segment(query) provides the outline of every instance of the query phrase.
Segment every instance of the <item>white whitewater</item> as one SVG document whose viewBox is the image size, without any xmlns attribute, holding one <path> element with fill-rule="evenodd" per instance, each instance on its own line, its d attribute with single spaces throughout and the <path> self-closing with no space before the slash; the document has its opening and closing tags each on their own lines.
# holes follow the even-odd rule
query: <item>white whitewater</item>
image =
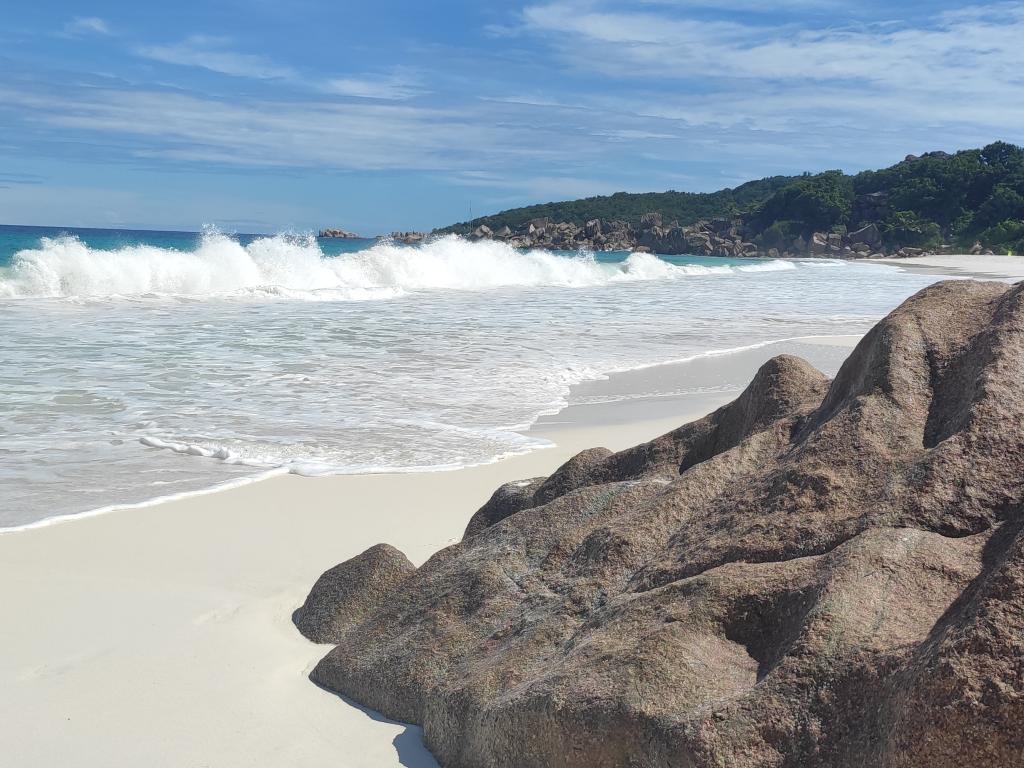
<svg viewBox="0 0 1024 768">
<path fill-rule="evenodd" d="M 193 252 L 142 245 L 112 250 L 93 250 L 74 237 L 43 238 L 39 248 L 18 253 L 6 275 L 0 276 L 0 297 L 104 297 L 153 295 L 207 297 L 247 296 L 256 293 L 325 300 L 389 298 L 413 291 L 444 289 L 459 290 L 544 286 L 587 287 L 627 281 L 673 279 L 738 271 L 770 271 L 796 268 L 791 262 L 778 261 L 740 266 L 673 265 L 647 254 L 634 254 L 619 264 L 599 263 L 592 254 L 582 253 L 572 258 L 541 251 L 519 252 L 500 242 L 471 243 L 451 235 L 415 249 L 385 242 L 353 254 L 325 259 L 314 237 L 283 236 L 261 238 L 246 246 L 220 233 L 207 233 Z"/>
<path fill-rule="evenodd" d="M 539 416 L 564 406 L 571 385 L 607 373 L 801 336 L 859 333 L 931 279 L 876 265 L 821 262 L 660 259 L 643 253 L 620 258 L 515 251 L 500 243 L 470 243 L 451 236 L 415 249 L 382 242 L 359 252 L 328 258 L 311 238 L 280 236 L 259 239 L 244 247 L 230 237 L 209 232 L 189 251 L 141 245 L 98 251 L 71 237 L 43 239 L 0 273 L 0 527 L 197 490 L 274 470 L 308 474 L 455 468 L 541 447 L 522 431 Z M 744 382 L 721 382 L 737 390 Z"/>
</svg>

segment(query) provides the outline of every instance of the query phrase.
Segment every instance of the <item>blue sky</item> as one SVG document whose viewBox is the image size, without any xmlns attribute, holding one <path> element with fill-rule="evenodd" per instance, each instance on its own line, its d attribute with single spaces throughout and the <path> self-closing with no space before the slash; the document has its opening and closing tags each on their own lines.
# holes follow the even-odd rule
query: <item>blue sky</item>
<svg viewBox="0 0 1024 768">
<path fill-rule="evenodd" d="M 229 231 L 269 231 L 340 226 L 368 233 L 437 226 L 516 205 L 618 191 L 712 190 L 768 175 L 839 167 L 852 171 L 889 164 L 909 153 L 978 146 L 996 139 L 1024 142 L 1024 2 L 964 3 L 818 0 L 695 0 L 563 0 L 458 2 L 273 0 L 154 3 L 93 0 L 62 2 L 9 3 L 0 35 L 0 223 L 183 228 L 215 224 Z"/>
</svg>

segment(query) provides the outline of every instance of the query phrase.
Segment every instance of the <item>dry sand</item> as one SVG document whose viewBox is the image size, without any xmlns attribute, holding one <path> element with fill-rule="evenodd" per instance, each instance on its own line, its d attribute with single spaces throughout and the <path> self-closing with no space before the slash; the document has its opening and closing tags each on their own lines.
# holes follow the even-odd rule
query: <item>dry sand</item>
<svg viewBox="0 0 1024 768">
<path fill-rule="evenodd" d="M 983 279 L 1007 279 L 1016 281 L 1024 278 L 1024 256 L 950 255 L 934 255 L 902 259 L 882 259 L 878 261 L 924 273 L 978 278 Z"/>
<path fill-rule="evenodd" d="M 284 475 L 229 490 L 0 535 L 0 597 L 5 613 L 0 661 L 0 763 L 11 768 L 89 767 L 166 768 L 435 766 L 416 728 L 386 721 L 313 686 L 307 672 L 328 649 L 305 641 L 292 626 L 289 618 L 321 571 L 383 540 L 398 546 L 416 563 L 460 537 L 468 518 L 502 482 L 549 473 L 578 450 L 599 445 L 620 449 L 657 436 L 732 399 L 762 361 L 785 350 L 799 354 L 832 373 L 857 339 L 844 338 L 772 345 L 748 352 L 638 371 L 586 385 L 576 394 L 593 402 L 541 420 L 533 431 L 550 439 L 556 447 L 486 466 L 442 473 L 304 478 Z M 600 403 L 625 391 L 646 395 L 618 403 Z"/>
</svg>

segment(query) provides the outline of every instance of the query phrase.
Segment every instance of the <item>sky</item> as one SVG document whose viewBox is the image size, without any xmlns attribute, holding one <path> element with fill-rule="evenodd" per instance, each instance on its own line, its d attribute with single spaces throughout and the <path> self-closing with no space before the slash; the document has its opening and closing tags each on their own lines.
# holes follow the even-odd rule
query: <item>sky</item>
<svg viewBox="0 0 1024 768">
<path fill-rule="evenodd" d="M 498 0 L 459 1 L 179 0 L 170 4 L 122 0 L 10 2 L 0 34 L 0 223 L 196 230 L 210 224 L 230 232 L 304 231 L 331 226 L 373 234 L 399 229 L 426 229 L 525 204 L 625 191 L 710 191 L 775 174 L 885 167 L 912 153 L 970 148 L 1001 140 L 1024 144 L 1024 2 L 983 3 L 814 0 L 638 0 Z"/>
</svg>

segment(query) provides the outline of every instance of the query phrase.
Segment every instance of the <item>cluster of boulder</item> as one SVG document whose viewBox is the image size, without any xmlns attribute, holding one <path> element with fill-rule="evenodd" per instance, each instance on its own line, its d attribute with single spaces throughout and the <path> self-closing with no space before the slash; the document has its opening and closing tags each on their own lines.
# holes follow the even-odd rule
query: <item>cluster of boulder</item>
<svg viewBox="0 0 1024 768">
<path fill-rule="evenodd" d="M 318 237 L 323 238 L 363 239 L 361 235 L 343 229 L 331 228 L 319 230 Z"/>
<path fill-rule="evenodd" d="M 427 745 L 447 768 L 611 768 L 622 766 L 889 768 L 1016 768 L 1024 763 L 1024 401 L 1024 286 L 951 280 L 931 286 L 906 302 L 866 335 L 832 381 L 794 356 L 778 356 L 764 365 L 740 398 L 703 419 L 627 451 L 586 450 L 549 476 L 503 486 L 471 520 L 463 538 L 416 568 L 395 548 L 380 545 L 324 573 L 294 618 L 306 637 L 335 646 L 311 673 L 314 682 L 399 720 L 422 724 Z"/>
<path fill-rule="evenodd" d="M 431 233 L 420 231 L 394 231 L 382 239 L 406 245 L 418 245 L 423 243 L 431 237 Z"/>
<path fill-rule="evenodd" d="M 824 257 L 841 259 L 922 256 L 933 252 L 913 247 L 893 247 L 885 244 L 882 231 L 877 223 L 869 223 L 847 232 L 815 232 L 807 236 L 785 237 L 771 231 L 762 231 L 747 217 L 702 220 L 692 225 L 681 225 L 677 222 L 665 223 L 659 213 L 649 213 L 642 216 L 638 225 L 620 220 L 592 219 L 581 226 L 572 222 L 556 222 L 546 217 L 529 220 L 514 230 L 507 225 L 495 230 L 482 224 L 466 236 L 471 241 L 496 240 L 521 249 L 612 251 L 646 252 L 663 255 L 691 255 L 724 257 L 775 258 Z M 392 232 L 386 239 L 406 245 L 422 244 L 437 234 L 419 231 Z M 874 200 L 877 194 L 858 197 L 859 212 L 866 217 L 875 210 L 870 206 L 885 206 L 885 200 Z M 969 252 L 973 254 L 992 254 L 976 244 Z M 952 246 L 941 246 L 937 252 L 952 252 Z"/>
<path fill-rule="evenodd" d="M 514 231 L 507 225 L 495 231 L 483 224 L 467 236 L 472 240 L 501 240 L 514 247 L 563 250 L 634 251 L 670 255 L 691 255 L 737 257 L 820 257 L 847 258 L 926 255 L 925 250 L 907 247 L 889 248 L 883 244 L 882 232 L 874 222 L 847 233 L 815 232 L 806 238 L 802 236 L 766 242 L 766 237 L 743 217 L 703 220 L 691 225 L 681 225 L 677 222 L 664 223 L 659 213 L 648 213 L 642 217 L 638 226 L 622 221 L 590 220 L 583 227 L 571 222 L 554 223 L 550 218 L 533 219 Z"/>
<path fill-rule="evenodd" d="M 582 227 L 572 222 L 556 223 L 545 217 L 528 221 L 515 231 L 506 226 L 494 231 L 485 225 L 478 226 L 468 237 L 472 240 L 494 239 L 504 241 L 515 248 L 533 248 L 559 250 L 572 250 L 585 249 L 595 251 L 613 251 L 634 250 L 637 245 L 637 231 L 629 224 L 619 220 L 607 222 L 597 219 L 589 221 Z"/>
</svg>

